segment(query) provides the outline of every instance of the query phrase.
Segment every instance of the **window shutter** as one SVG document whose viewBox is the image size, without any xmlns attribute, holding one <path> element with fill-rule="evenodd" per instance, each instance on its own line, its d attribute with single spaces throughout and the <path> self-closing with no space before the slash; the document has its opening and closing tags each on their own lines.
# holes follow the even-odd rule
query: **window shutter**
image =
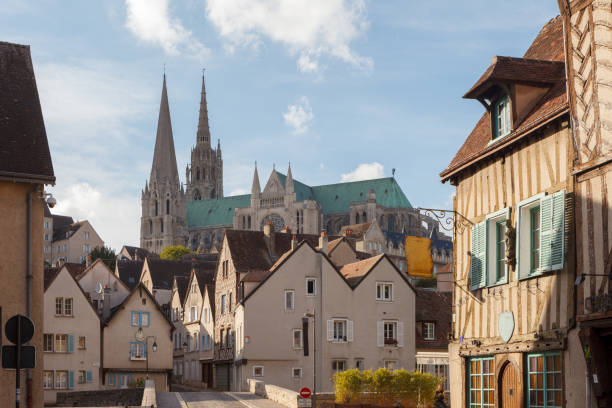
<svg viewBox="0 0 612 408">
<path fill-rule="evenodd" d="M 561 191 L 554 194 L 552 200 L 553 210 L 552 221 L 551 244 L 551 252 L 550 259 L 551 265 L 550 270 L 555 270 L 562 269 L 564 264 L 564 231 L 565 225 L 564 221 L 565 203 L 565 191 Z"/>
<path fill-rule="evenodd" d="M 333 341 L 334 329 L 333 320 L 327 320 L 327 341 Z"/>
<path fill-rule="evenodd" d="M 540 270 L 537 272 L 541 272 L 550 270 L 551 265 L 551 253 L 553 222 L 553 195 L 547 195 L 541 199 L 540 204 Z"/>
<path fill-rule="evenodd" d="M 70 389 L 74 389 L 74 371 L 69 371 L 68 374 L 68 388 Z"/>
<path fill-rule="evenodd" d="M 89 383 L 93 381 L 92 376 L 92 371 L 88 371 L 90 370 L 86 371 L 86 382 L 88 382 Z"/>
<path fill-rule="evenodd" d="M 74 351 L 74 335 L 70 334 L 68 334 L 67 337 L 67 352 L 69 353 L 73 353 Z"/>
<path fill-rule="evenodd" d="M 349 342 L 353 342 L 354 338 L 354 323 L 352 320 L 348 320 L 347 323 L 347 341 Z"/>
<path fill-rule="evenodd" d="M 471 242 L 470 288 L 472 290 L 484 287 L 486 283 L 486 259 L 487 247 L 486 243 L 487 233 L 486 222 L 482 222 L 472 227 Z"/>
<path fill-rule="evenodd" d="M 383 347 L 384 345 L 384 332 L 383 334 L 384 328 L 384 324 L 382 321 L 378 321 L 377 324 L 377 346 L 379 347 Z"/>
<path fill-rule="evenodd" d="M 403 347 L 404 345 L 404 331 L 403 322 L 398 322 L 397 325 L 397 343 L 398 347 Z"/>
</svg>

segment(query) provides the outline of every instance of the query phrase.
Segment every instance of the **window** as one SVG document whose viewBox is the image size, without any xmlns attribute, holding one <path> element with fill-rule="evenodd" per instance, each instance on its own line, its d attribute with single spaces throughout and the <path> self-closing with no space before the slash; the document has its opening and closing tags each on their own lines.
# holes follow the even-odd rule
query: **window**
<svg viewBox="0 0 612 408">
<path fill-rule="evenodd" d="M 190 309 L 190 322 L 194 322 L 197 321 L 198 318 L 197 313 L 197 308 L 196 306 L 192 306 Z"/>
<path fill-rule="evenodd" d="M 431 322 L 424 322 L 423 325 L 423 338 L 426 340 L 435 340 L 435 323 Z"/>
<path fill-rule="evenodd" d="M 84 234 L 84 238 L 85 240 L 89 240 L 90 235 L 89 231 L 85 231 Z"/>
<path fill-rule="evenodd" d="M 226 295 L 222 295 L 221 298 L 221 314 L 225 314 L 226 312 Z"/>
<path fill-rule="evenodd" d="M 73 304 L 73 299 L 71 298 L 68 298 L 64 299 L 64 315 L 68 316 L 72 316 L 73 310 L 72 306 Z"/>
<path fill-rule="evenodd" d="M 89 254 L 89 245 L 87 244 L 83 244 L 83 253 L 87 254 L 88 252 Z"/>
<path fill-rule="evenodd" d="M 86 381 L 86 372 L 82 370 L 79 370 L 78 373 L 78 383 L 80 384 L 84 384 Z"/>
<path fill-rule="evenodd" d="M 345 342 L 347 341 L 347 337 L 346 322 L 345 320 L 334 320 L 333 323 L 333 341 L 340 342 Z"/>
<path fill-rule="evenodd" d="M 264 375 L 264 367 L 262 366 L 253 366 L 253 377 L 263 377 Z"/>
<path fill-rule="evenodd" d="M 67 389 L 68 387 L 68 372 L 66 371 L 56 371 L 55 374 L 55 388 L 58 389 Z"/>
<path fill-rule="evenodd" d="M 393 284 L 391 283 L 383 283 L 377 282 L 376 287 L 376 300 L 383 301 L 392 301 L 393 299 Z"/>
<path fill-rule="evenodd" d="M 506 208 L 497 212 L 487 215 L 486 220 L 472 227 L 471 232 L 471 237 L 470 290 L 474 290 L 488 286 L 503 284 L 508 282 L 508 268 L 506 264 L 506 223 L 510 218 L 510 209 Z"/>
<path fill-rule="evenodd" d="M 285 290 L 285 311 L 293 311 L 294 309 L 294 291 L 292 290 Z"/>
<path fill-rule="evenodd" d="M 506 221 L 495 221 L 495 248 L 496 252 L 495 263 L 495 282 L 506 281 Z"/>
<path fill-rule="evenodd" d="M 315 296 L 316 294 L 316 278 L 306 278 L 306 295 L 309 296 Z"/>
<path fill-rule="evenodd" d="M 301 378 L 302 376 L 302 368 L 292 368 L 292 377 L 295 378 Z"/>
<path fill-rule="evenodd" d="M 495 407 L 494 391 L 495 389 L 494 366 L 494 362 L 492 357 L 487 357 L 483 358 L 473 358 L 469 360 L 468 371 L 469 378 L 468 408 Z"/>
<path fill-rule="evenodd" d="M 395 322 L 384 322 L 383 330 L 384 338 L 384 343 L 393 345 L 397 344 L 397 339 L 396 335 L 397 331 L 397 323 Z"/>
<path fill-rule="evenodd" d="M 63 313 L 63 298 L 56 298 L 56 302 L 55 315 L 62 315 Z"/>
<path fill-rule="evenodd" d="M 232 297 L 232 293 L 231 291 L 228 295 L 228 310 L 231 314 L 232 310 L 232 301 L 233 295 Z"/>
<path fill-rule="evenodd" d="M 107 376 L 107 382 L 106 380 L 107 385 L 112 387 L 116 387 L 116 375 L 114 374 L 108 373 Z"/>
<path fill-rule="evenodd" d="M 233 332 L 232 332 L 229 327 L 226 331 L 226 347 L 230 348 L 233 343 L 232 340 L 232 336 Z"/>
<path fill-rule="evenodd" d="M 45 221 L 44 224 L 44 229 L 49 229 L 49 221 Z"/>
<path fill-rule="evenodd" d="M 86 349 L 86 337 L 84 336 L 79 336 L 78 343 L 79 350 L 80 349 L 82 350 Z"/>
<path fill-rule="evenodd" d="M 46 389 L 52 389 L 53 387 L 53 371 L 44 371 L 43 378 L 43 388 Z"/>
<path fill-rule="evenodd" d="M 67 346 L 67 337 L 69 337 L 65 334 L 56 334 L 55 337 L 55 349 L 54 347 L 55 352 L 60 353 L 64 353 L 68 351 Z"/>
<path fill-rule="evenodd" d="M 511 129 L 510 110 L 510 105 L 508 95 L 501 97 L 495 104 L 494 109 L 494 130 L 493 139 L 503 137 L 510 133 Z"/>
<path fill-rule="evenodd" d="M 204 308 L 203 312 L 204 314 L 204 319 L 205 323 L 209 323 L 210 321 L 209 309 L 208 308 Z"/>
<path fill-rule="evenodd" d="M 146 343 L 142 342 L 131 342 L 130 345 L 130 359 L 133 360 L 142 360 L 146 359 L 146 352 L 145 347 Z"/>
<path fill-rule="evenodd" d="M 43 349 L 44 352 L 52 352 L 54 351 L 53 347 L 54 339 L 54 335 L 52 334 L 44 334 Z"/>
<path fill-rule="evenodd" d="M 132 326 L 143 327 L 148 327 L 150 324 L 150 313 L 148 312 L 144 312 L 132 311 L 131 314 L 131 324 Z"/>
<path fill-rule="evenodd" d="M 363 370 L 364 368 L 364 360 L 362 359 L 355 359 L 355 368 L 359 370 Z"/>
<path fill-rule="evenodd" d="M 395 360 L 384 360 L 384 368 L 386 368 L 388 370 L 395 370 L 397 365 L 397 361 Z"/>
<path fill-rule="evenodd" d="M 517 249 L 517 267 L 519 279 L 524 279 L 539 275 L 545 272 L 562 269 L 564 265 L 565 195 L 564 191 L 546 195 L 542 194 L 523 201 L 518 204 L 517 237 L 516 241 Z"/>
<path fill-rule="evenodd" d="M 534 354 L 527 355 L 528 384 L 527 389 L 528 407 L 555 408 L 563 407 L 562 376 L 561 358 L 559 352 L 550 352 L 552 353 Z"/>
<path fill-rule="evenodd" d="M 224 343 L 224 333 L 225 333 L 224 329 L 221 329 L 220 332 L 220 346 L 223 347 Z"/>
<path fill-rule="evenodd" d="M 332 370 L 334 373 L 344 371 L 346 370 L 346 360 L 332 360 Z"/>
<path fill-rule="evenodd" d="M 163 219 L 161 219 L 160 222 L 160 232 L 163 233 L 164 231 L 164 226 Z"/>
<path fill-rule="evenodd" d="M 293 329 L 293 338 L 292 342 L 294 350 L 295 349 L 299 349 L 303 348 L 303 334 L 302 329 Z"/>
<path fill-rule="evenodd" d="M 169 215 L 170 213 L 170 201 L 168 198 L 166 201 L 166 214 Z"/>
<path fill-rule="evenodd" d="M 449 392 L 450 388 L 449 387 L 449 367 L 448 363 L 444 364 L 419 364 L 417 356 L 417 371 L 424 373 L 428 373 L 433 375 L 439 378 L 442 378 L 444 382 L 443 384 L 445 392 Z"/>
<path fill-rule="evenodd" d="M 154 211 L 154 215 L 157 216 L 158 216 L 158 201 L 156 200 L 154 204 L 155 204 L 154 207 L 155 207 Z"/>
</svg>

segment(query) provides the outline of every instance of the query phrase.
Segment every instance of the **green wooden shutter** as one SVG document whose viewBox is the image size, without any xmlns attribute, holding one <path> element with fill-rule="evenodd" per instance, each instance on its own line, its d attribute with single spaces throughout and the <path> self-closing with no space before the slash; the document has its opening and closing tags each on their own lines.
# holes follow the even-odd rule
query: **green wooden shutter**
<svg viewBox="0 0 612 408">
<path fill-rule="evenodd" d="M 470 282 L 470 290 L 477 289 L 486 286 L 486 273 L 487 269 L 486 265 L 487 259 L 487 247 L 486 243 L 487 233 L 486 222 L 482 222 L 472 227 L 471 240 L 472 238 L 471 249 Z"/>
<path fill-rule="evenodd" d="M 551 270 L 552 253 L 553 223 L 553 195 L 547 195 L 541 199 L 540 204 L 540 270 L 537 272 L 543 272 Z"/>
<path fill-rule="evenodd" d="M 69 371 L 68 374 L 68 389 L 74 389 L 74 371 Z"/>
<path fill-rule="evenodd" d="M 93 372 L 88 370 L 87 372 L 86 370 L 86 382 L 89 383 L 93 381 L 92 373 Z"/>
<path fill-rule="evenodd" d="M 552 205 L 553 209 L 552 220 L 552 226 L 550 246 L 551 246 L 550 253 L 550 270 L 555 270 L 562 269 L 564 264 L 564 231 L 565 225 L 564 221 L 565 205 L 565 191 L 561 191 L 552 195 Z"/>
<path fill-rule="evenodd" d="M 67 352 L 69 353 L 73 353 L 74 351 L 74 335 L 72 334 L 68 334 L 67 337 Z"/>
</svg>

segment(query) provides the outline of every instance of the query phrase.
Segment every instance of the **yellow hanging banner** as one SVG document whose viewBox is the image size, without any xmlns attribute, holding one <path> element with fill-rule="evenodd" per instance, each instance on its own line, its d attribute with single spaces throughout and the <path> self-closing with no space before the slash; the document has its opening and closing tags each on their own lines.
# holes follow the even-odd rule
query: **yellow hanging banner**
<svg viewBox="0 0 612 408">
<path fill-rule="evenodd" d="M 407 265 L 407 274 L 414 277 L 431 278 L 432 277 L 433 263 L 430 246 L 431 246 L 431 239 L 414 236 L 407 236 L 405 240 L 405 250 Z"/>
</svg>

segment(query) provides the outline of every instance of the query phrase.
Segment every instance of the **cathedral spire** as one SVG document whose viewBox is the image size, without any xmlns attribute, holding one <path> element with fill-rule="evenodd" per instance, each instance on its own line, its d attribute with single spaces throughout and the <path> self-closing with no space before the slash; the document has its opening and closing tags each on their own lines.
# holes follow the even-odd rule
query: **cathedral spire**
<svg viewBox="0 0 612 408">
<path fill-rule="evenodd" d="M 201 99 L 200 106 L 198 127 L 197 134 L 197 143 L 203 143 L 210 146 L 210 131 L 209 126 L 207 106 L 205 84 L 204 71 L 203 69 L 202 78 L 202 82 Z"/>
<path fill-rule="evenodd" d="M 285 190 L 287 194 L 289 194 L 293 193 L 294 189 L 294 185 L 292 175 L 291 166 L 289 162 L 285 185 Z"/>
<path fill-rule="evenodd" d="M 260 186 L 258 173 L 257 168 L 257 162 L 255 162 L 255 169 L 253 179 L 252 188 L 251 192 L 252 196 L 261 194 L 261 190 Z"/>
<path fill-rule="evenodd" d="M 176 158 L 172 130 L 166 84 L 166 78 L 164 73 L 163 80 L 163 85 L 160 106 L 155 147 L 150 180 L 156 179 L 159 181 L 169 181 L 173 184 L 179 182 Z"/>
</svg>

